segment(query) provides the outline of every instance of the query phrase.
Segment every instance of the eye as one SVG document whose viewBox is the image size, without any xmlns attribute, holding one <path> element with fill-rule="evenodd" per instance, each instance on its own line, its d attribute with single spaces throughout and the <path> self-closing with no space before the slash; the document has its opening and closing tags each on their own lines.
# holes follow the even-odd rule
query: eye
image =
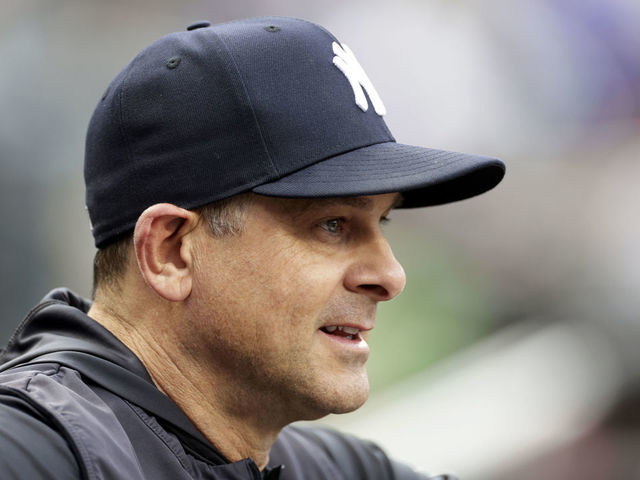
<svg viewBox="0 0 640 480">
<path fill-rule="evenodd" d="M 333 218 L 322 221 L 319 226 L 331 234 L 339 234 L 342 230 L 344 219 L 340 218 Z"/>
</svg>

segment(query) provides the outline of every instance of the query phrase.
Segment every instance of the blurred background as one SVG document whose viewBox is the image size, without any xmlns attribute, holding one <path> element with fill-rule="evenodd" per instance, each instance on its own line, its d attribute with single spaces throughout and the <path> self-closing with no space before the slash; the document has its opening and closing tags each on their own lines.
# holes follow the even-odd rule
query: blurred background
<svg viewBox="0 0 640 480">
<path fill-rule="evenodd" d="M 615 480 L 640 477 L 640 366 L 638 313 L 640 305 L 640 223 L 638 219 L 640 164 L 640 3 L 630 0 L 409 0 L 387 1 L 215 0 L 143 1 L 2 0 L 0 19 L 0 288 L 0 344 L 4 344 L 27 311 L 52 287 L 63 285 L 90 296 L 93 246 L 85 211 L 82 169 L 84 134 L 91 112 L 111 79 L 138 51 L 158 37 L 204 18 L 215 23 L 249 16 L 282 15 L 301 17 L 323 24 L 355 52 L 387 106 L 387 123 L 399 142 L 497 156 L 509 165 L 502 185 L 480 198 L 429 209 L 395 212 L 386 231 L 409 276 L 405 294 L 382 307 L 371 343 L 372 399 L 356 413 L 325 419 L 329 424 L 378 441 L 395 456 L 427 472 L 455 472 L 463 479 Z"/>
</svg>

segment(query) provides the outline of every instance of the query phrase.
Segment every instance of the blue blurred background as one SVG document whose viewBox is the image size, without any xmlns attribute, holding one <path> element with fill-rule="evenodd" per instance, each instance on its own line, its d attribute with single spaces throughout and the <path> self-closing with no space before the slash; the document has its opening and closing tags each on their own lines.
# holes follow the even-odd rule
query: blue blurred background
<svg viewBox="0 0 640 480">
<path fill-rule="evenodd" d="M 395 212 L 386 231 L 409 276 L 404 295 L 381 307 L 369 364 L 373 387 L 372 400 L 360 411 L 324 421 L 380 442 L 393 454 L 426 471 L 452 471 L 467 479 L 640 479 L 640 414 L 640 360 L 638 352 L 640 297 L 640 224 L 638 220 L 640 161 L 640 4 L 631 0 L 340 1 L 238 0 L 231 2 L 195 0 L 171 1 L 3 0 L 0 21 L 0 265 L 1 269 L 0 344 L 5 343 L 26 312 L 48 289 L 61 284 L 89 296 L 93 248 L 84 202 L 82 167 L 84 133 L 92 110 L 112 77 L 142 48 L 160 36 L 200 19 L 220 22 L 259 14 L 302 17 L 323 24 L 354 51 L 388 107 L 387 122 L 399 142 L 498 156 L 508 164 L 507 178 L 496 190 L 476 199 L 419 211 Z"/>
</svg>

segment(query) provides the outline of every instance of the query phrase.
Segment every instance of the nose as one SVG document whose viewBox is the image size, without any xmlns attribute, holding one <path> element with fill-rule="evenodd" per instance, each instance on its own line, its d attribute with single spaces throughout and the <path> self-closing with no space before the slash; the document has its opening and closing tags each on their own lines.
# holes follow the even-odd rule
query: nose
<svg viewBox="0 0 640 480">
<path fill-rule="evenodd" d="M 347 289 L 356 293 L 363 294 L 376 301 L 387 301 L 392 299 L 402 292 L 406 283 L 406 276 L 403 268 L 395 257 L 387 240 L 380 235 L 361 248 L 346 274 L 344 284 Z"/>
</svg>

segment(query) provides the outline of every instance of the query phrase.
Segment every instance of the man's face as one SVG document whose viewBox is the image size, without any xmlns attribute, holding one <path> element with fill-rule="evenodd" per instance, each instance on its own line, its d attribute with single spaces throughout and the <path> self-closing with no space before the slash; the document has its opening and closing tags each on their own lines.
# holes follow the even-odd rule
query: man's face
<svg viewBox="0 0 640 480">
<path fill-rule="evenodd" d="M 398 198 L 397 193 L 372 196 L 313 200 L 279 199 L 257 196 L 248 209 L 243 234 L 218 238 L 211 236 L 203 225 L 199 235 L 192 293 L 188 300 L 184 348 L 206 371 L 214 372 L 221 390 L 235 396 L 238 408 L 259 401 L 271 415 L 287 417 L 286 421 L 317 418 L 330 413 L 341 413 L 357 409 L 368 397 L 369 387 L 365 365 L 369 352 L 367 338 L 375 323 L 377 302 L 393 299 L 404 288 L 405 276 L 381 231 L 381 224 Z"/>
</svg>

